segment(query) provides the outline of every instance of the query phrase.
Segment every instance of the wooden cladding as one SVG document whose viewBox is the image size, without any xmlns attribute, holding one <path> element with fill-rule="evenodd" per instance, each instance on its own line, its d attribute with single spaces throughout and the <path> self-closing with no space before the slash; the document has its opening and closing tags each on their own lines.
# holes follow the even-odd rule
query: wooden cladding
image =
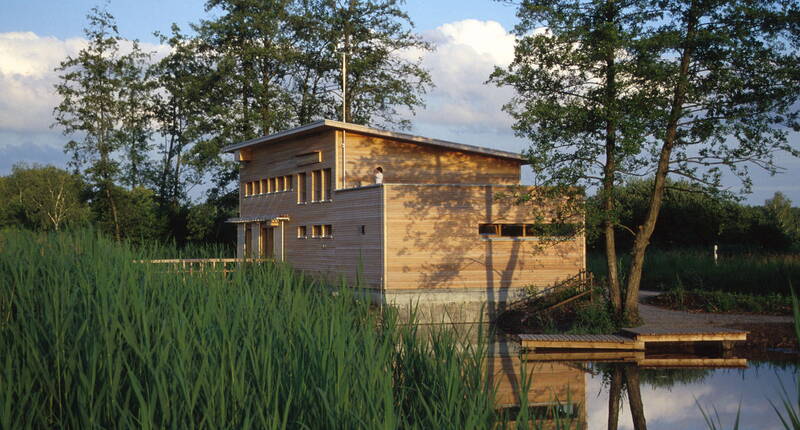
<svg viewBox="0 0 800 430">
<path fill-rule="evenodd" d="M 253 157 L 253 153 L 252 149 L 248 148 L 246 148 L 238 151 L 237 156 L 237 161 L 242 162 L 247 162 L 252 161 Z"/>
<path fill-rule="evenodd" d="M 295 156 L 297 166 L 304 166 L 312 164 L 321 163 L 322 161 L 322 155 L 321 151 L 315 151 L 301 154 Z"/>
<path fill-rule="evenodd" d="M 478 233 L 483 236 L 516 237 L 571 237 L 576 235 L 579 230 L 578 224 L 562 223 L 502 224 L 492 223 L 494 224 L 479 224 L 478 229 Z"/>
</svg>

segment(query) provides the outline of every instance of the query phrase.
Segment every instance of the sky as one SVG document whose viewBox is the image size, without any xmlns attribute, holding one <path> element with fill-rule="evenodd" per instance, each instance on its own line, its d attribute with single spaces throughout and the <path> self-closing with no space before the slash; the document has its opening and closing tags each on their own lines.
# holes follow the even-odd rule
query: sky
<svg viewBox="0 0 800 430">
<path fill-rule="evenodd" d="M 490 0 L 408 0 L 404 7 L 415 24 L 417 32 L 437 48 L 422 58 L 423 64 L 431 73 L 435 88 L 426 95 L 426 109 L 420 109 L 412 120 L 412 133 L 429 137 L 517 152 L 524 150 L 530 143 L 513 135 L 511 118 L 500 109 L 514 94 L 510 89 L 484 84 L 494 67 L 507 65 L 513 58 L 514 36 L 510 33 L 516 23 L 515 10 L 511 5 Z M 75 55 L 84 45 L 82 30 L 86 23 L 85 15 L 100 0 L 0 0 L 0 175 L 8 174 L 16 162 L 51 164 L 64 167 L 68 158 L 63 152 L 63 144 L 70 139 L 53 126 L 52 108 L 59 102 L 52 87 L 59 80 L 53 69 L 68 55 Z M 153 31 L 168 32 L 173 21 L 186 30 L 191 23 L 213 16 L 206 13 L 202 0 L 111 0 L 108 9 L 116 18 L 120 33 L 124 38 L 140 40 L 145 48 L 163 52 Z M 753 193 L 745 198 L 749 204 L 761 204 L 776 191 L 784 192 L 796 205 L 800 203 L 800 160 L 779 153 L 779 164 L 786 168 L 785 173 L 772 177 L 757 169 L 753 171 Z M 790 138 L 796 148 L 800 148 L 800 136 L 796 134 Z M 532 174 L 528 171 L 523 173 L 523 183 L 532 182 Z M 738 182 L 729 179 L 724 185 L 737 189 Z"/>
</svg>

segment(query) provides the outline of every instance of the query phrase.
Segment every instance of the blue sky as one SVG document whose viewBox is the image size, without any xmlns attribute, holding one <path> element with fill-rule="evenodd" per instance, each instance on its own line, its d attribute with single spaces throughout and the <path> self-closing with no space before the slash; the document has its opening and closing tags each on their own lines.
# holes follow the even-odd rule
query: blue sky
<svg viewBox="0 0 800 430">
<path fill-rule="evenodd" d="M 513 95 L 509 90 L 483 85 L 494 66 L 508 64 L 513 56 L 514 37 L 509 33 L 516 22 L 514 6 L 489 0 L 410 0 L 404 6 L 416 26 L 416 30 L 437 47 L 436 53 L 423 57 L 423 65 L 430 70 L 436 87 L 426 97 L 426 109 L 419 111 L 413 119 L 413 133 L 443 139 L 519 152 L 528 146 L 526 142 L 513 136 L 510 118 L 499 109 Z M 82 30 L 88 10 L 99 2 L 95 0 L 2 0 L 0 7 L 0 175 L 8 173 L 13 164 L 22 161 L 65 165 L 67 159 L 61 148 L 68 139 L 52 127 L 52 109 L 57 101 L 51 88 L 58 78 L 52 70 L 65 55 L 74 55 L 81 47 Z M 188 24 L 209 16 L 204 10 L 203 1 L 177 0 L 111 0 L 109 10 L 116 17 L 121 36 L 131 39 L 138 39 L 153 49 L 159 49 L 153 31 L 167 32 L 173 21 L 187 30 Z M 749 203 L 760 204 L 778 189 L 800 204 L 800 186 L 796 172 L 800 169 L 800 161 L 781 153 L 782 164 L 789 172 L 772 178 L 758 170 L 753 174 L 754 193 L 747 198 Z M 800 148 L 800 138 L 796 134 L 791 140 Z M 524 173 L 523 182 L 531 182 L 531 174 Z M 726 185 L 736 187 L 736 181 L 729 181 Z"/>
</svg>

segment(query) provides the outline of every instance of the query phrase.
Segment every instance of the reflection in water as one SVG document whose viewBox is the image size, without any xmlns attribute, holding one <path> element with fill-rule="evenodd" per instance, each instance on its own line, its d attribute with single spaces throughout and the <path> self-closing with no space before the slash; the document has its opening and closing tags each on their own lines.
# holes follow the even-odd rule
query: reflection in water
<svg viewBox="0 0 800 430">
<path fill-rule="evenodd" d="M 731 427 L 738 410 L 742 409 L 740 428 L 777 429 L 783 428 L 768 400 L 779 401 L 780 383 L 784 385 L 792 398 L 796 398 L 796 381 L 798 370 L 796 362 L 753 362 L 745 369 L 717 368 L 644 368 L 633 362 L 619 363 L 576 361 L 536 361 L 494 356 L 489 362 L 493 382 L 497 388 L 497 407 L 519 429 L 527 418 L 531 428 L 648 430 L 671 429 L 703 429 L 707 428 L 697 403 L 708 411 L 717 411 L 724 427 Z M 520 401 L 520 393 L 525 393 L 527 404 Z"/>
</svg>

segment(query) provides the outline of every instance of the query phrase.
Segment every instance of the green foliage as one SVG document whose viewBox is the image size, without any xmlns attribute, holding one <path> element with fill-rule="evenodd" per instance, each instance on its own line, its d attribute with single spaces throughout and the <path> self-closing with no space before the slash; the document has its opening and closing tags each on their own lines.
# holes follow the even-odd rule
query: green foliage
<svg viewBox="0 0 800 430">
<path fill-rule="evenodd" d="M 83 198 L 85 185 L 79 176 L 51 166 L 28 165 L 21 163 L 13 166 L 11 175 L 0 178 L 0 201 L 4 202 L 0 211 L 0 226 L 22 226 L 33 229 L 58 231 L 68 227 L 85 225 L 89 220 L 89 209 Z"/>
<path fill-rule="evenodd" d="M 579 307 L 576 312 L 576 317 L 572 326 L 567 333 L 580 334 L 610 334 L 618 331 L 620 327 L 615 318 L 614 315 L 607 302 L 603 301 L 597 301 Z"/>
<path fill-rule="evenodd" d="M 757 294 L 752 292 L 748 293 L 740 293 L 716 290 L 711 291 L 695 290 L 687 291 L 680 287 L 671 290 L 652 299 L 649 303 L 674 309 L 709 312 L 714 313 L 751 313 L 777 315 L 790 315 L 791 304 L 789 298 L 784 295 L 775 293 Z"/>
<path fill-rule="evenodd" d="M 800 218 L 799 211 L 791 207 L 791 202 L 778 193 L 763 206 L 748 206 L 740 204 L 737 200 L 726 194 L 709 194 L 700 186 L 684 181 L 668 180 L 663 202 L 656 227 L 650 240 L 651 245 L 659 249 L 712 249 L 714 245 L 719 245 L 721 254 L 749 252 L 784 252 L 800 247 L 800 236 L 795 235 L 792 225 Z M 652 180 L 632 179 L 616 189 L 615 196 L 619 210 L 616 246 L 620 250 L 627 250 L 632 246 L 633 236 L 628 232 L 645 221 L 650 191 L 654 185 Z M 603 249 L 601 219 L 589 217 L 587 221 L 588 245 L 591 249 Z M 588 205 L 592 212 L 598 212 L 601 204 L 600 195 L 595 195 L 588 199 Z M 781 209 L 776 209 L 775 204 L 781 205 Z"/>
<path fill-rule="evenodd" d="M 647 249 L 660 211 L 668 176 L 680 176 L 709 191 L 718 190 L 724 169 L 739 177 L 745 190 L 750 189 L 749 164 L 777 173 L 776 153 L 800 154 L 787 140 L 789 130 L 800 130 L 797 102 L 800 98 L 800 29 L 795 24 L 800 5 L 780 0 L 759 1 L 630 0 L 624 1 L 562 0 L 524 0 L 519 3 L 515 60 L 506 68 L 497 68 L 489 79 L 499 85 L 512 87 L 517 93 L 504 108 L 514 119 L 514 132 L 532 143 L 527 153 L 539 184 L 561 187 L 596 187 L 599 191 L 599 206 L 606 244 L 610 301 L 621 318 L 635 322 L 638 318 L 638 291 Z M 624 287 L 616 270 L 615 228 L 620 227 L 616 188 L 630 178 L 654 175 L 655 180 L 647 194 L 646 217 L 627 231 L 633 234 L 632 259 Z"/>
<path fill-rule="evenodd" d="M 90 232 L 50 235 L 18 231 L 0 232 L 0 398 L 0 428 L 86 428 L 90 427 L 151 428 L 491 428 L 495 417 L 491 389 L 484 377 L 484 352 L 446 330 L 418 334 L 416 325 L 399 325 L 393 313 L 379 314 L 344 288 L 330 295 L 330 288 L 278 264 L 241 265 L 228 277 L 214 271 L 189 276 L 134 261 L 147 254 Z"/>
<path fill-rule="evenodd" d="M 723 257 L 715 265 L 711 251 L 675 250 L 652 250 L 645 261 L 641 289 L 666 291 L 678 289 L 689 291 L 713 291 L 717 290 L 734 293 L 753 294 L 764 296 L 770 294 L 779 294 L 785 298 L 789 297 L 788 285 L 800 283 L 800 260 L 796 255 L 776 256 L 766 256 L 750 255 Z M 599 278 L 605 277 L 605 257 L 597 254 L 589 254 L 587 261 L 590 270 Z M 630 261 L 624 256 L 619 262 L 623 269 Z"/>
<path fill-rule="evenodd" d="M 120 48 L 120 39 L 114 17 L 107 11 L 95 6 L 87 16 L 89 23 L 84 32 L 89 44 L 74 57 L 67 57 L 56 70 L 59 74 L 60 82 L 54 87 L 61 100 L 54 110 L 56 125 L 61 127 L 65 135 L 75 135 L 79 138 L 66 143 L 65 151 L 72 156 L 71 165 L 77 170 L 83 170 L 92 185 L 108 186 L 123 173 L 123 178 L 130 186 L 144 183 L 149 137 L 147 107 L 143 104 L 147 97 L 149 90 L 144 78 L 144 66 L 149 57 L 142 52 L 134 40 L 130 53 L 122 54 Z"/>
</svg>

